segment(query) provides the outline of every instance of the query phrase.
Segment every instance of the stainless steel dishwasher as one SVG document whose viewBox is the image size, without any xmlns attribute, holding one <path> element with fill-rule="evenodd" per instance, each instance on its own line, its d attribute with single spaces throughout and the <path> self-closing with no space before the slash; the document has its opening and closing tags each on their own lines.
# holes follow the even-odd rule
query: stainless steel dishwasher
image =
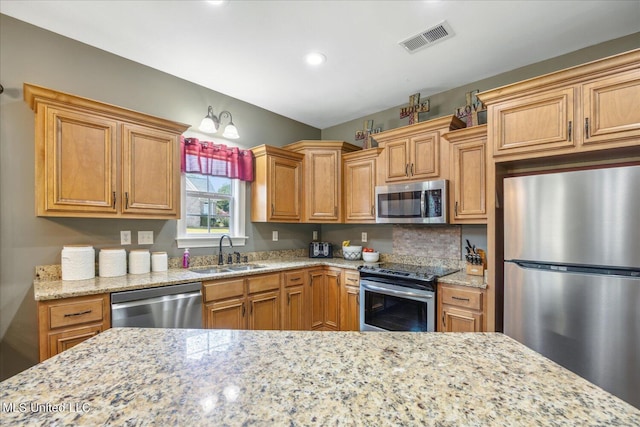
<svg viewBox="0 0 640 427">
<path fill-rule="evenodd" d="M 197 282 L 137 290 L 111 293 L 111 321 L 112 327 L 176 328 L 202 328 L 202 284 Z"/>
</svg>

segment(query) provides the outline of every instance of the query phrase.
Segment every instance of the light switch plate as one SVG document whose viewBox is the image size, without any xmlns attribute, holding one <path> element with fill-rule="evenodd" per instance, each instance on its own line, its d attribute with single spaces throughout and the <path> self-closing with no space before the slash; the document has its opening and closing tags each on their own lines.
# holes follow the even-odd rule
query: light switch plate
<svg viewBox="0 0 640 427">
<path fill-rule="evenodd" d="M 122 231 L 120 232 L 121 236 L 121 245 L 131 245 L 131 231 Z"/>
<path fill-rule="evenodd" d="M 312 233 L 312 240 L 315 241 L 318 239 L 318 231 L 315 231 L 315 229 Z"/>
<path fill-rule="evenodd" d="M 154 239 L 153 235 L 153 231 L 138 231 L 138 244 L 142 244 L 149 245 L 153 244 L 153 239 Z"/>
<path fill-rule="evenodd" d="M 278 231 L 274 230 L 273 232 L 272 230 L 272 241 L 278 241 L 279 236 L 278 235 Z"/>
<path fill-rule="evenodd" d="M 361 235 L 361 241 L 364 243 L 366 243 L 368 239 L 368 237 L 367 232 L 362 232 Z"/>
</svg>

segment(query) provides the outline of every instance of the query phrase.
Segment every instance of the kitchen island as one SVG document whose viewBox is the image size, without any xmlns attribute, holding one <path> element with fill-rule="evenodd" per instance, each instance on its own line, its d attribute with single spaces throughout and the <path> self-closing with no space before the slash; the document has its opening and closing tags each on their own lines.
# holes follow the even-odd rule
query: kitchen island
<svg viewBox="0 0 640 427">
<path fill-rule="evenodd" d="M 502 334 L 388 333 L 199 330 L 114 328 L 106 331 L 79 345 L 0 383 L 1 424 L 120 425 L 407 425 L 491 426 L 496 425 L 640 425 L 640 411 Z"/>
</svg>

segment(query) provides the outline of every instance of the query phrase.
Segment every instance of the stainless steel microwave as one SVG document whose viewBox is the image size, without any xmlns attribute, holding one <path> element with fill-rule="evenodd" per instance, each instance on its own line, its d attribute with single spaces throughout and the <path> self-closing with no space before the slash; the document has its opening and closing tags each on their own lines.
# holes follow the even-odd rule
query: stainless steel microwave
<svg viewBox="0 0 640 427">
<path fill-rule="evenodd" d="M 446 224 L 448 220 L 448 203 L 447 199 L 448 189 L 448 180 L 435 180 L 421 182 L 383 186 L 376 186 L 375 191 L 376 223 L 405 223 L 428 224 Z"/>
</svg>

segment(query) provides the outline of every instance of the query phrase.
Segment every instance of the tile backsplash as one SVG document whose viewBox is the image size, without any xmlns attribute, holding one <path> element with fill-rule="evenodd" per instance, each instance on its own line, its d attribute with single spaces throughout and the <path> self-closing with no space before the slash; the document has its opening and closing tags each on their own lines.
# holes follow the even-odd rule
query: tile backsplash
<svg viewBox="0 0 640 427">
<path fill-rule="evenodd" d="M 425 258 L 460 260 L 461 248 L 461 227 L 457 225 L 437 226 L 407 225 L 394 225 L 392 233 L 393 241 L 393 254 L 396 256 L 407 256 Z"/>
</svg>

